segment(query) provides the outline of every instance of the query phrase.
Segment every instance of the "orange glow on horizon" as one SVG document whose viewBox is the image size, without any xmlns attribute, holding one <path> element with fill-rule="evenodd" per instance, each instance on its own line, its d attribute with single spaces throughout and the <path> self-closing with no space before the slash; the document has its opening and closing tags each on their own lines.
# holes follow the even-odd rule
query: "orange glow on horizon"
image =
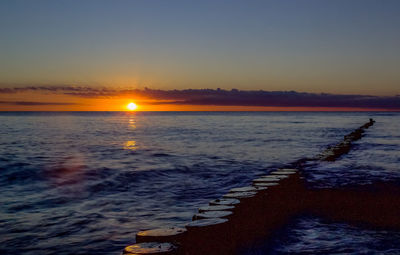
<svg viewBox="0 0 400 255">
<path fill-rule="evenodd" d="M 290 107 L 240 106 L 192 105 L 176 104 L 170 100 L 161 100 L 129 95 L 130 96 L 121 96 L 109 98 L 88 98 L 76 97 L 68 95 L 50 94 L 46 94 L 35 92 L 22 92 L 11 94 L 0 94 L 0 111 L 124 111 L 128 112 L 143 111 L 393 111 L 397 112 L 400 109 L 370 108 L 340 107 Z M 26 101 L 39 102 L 38 104 L 25 104 L 17 103 Z"/>
</svg>

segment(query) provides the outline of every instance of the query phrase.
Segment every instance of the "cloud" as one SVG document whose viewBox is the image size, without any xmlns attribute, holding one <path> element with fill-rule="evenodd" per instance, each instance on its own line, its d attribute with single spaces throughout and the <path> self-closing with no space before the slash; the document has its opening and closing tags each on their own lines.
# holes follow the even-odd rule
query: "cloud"
<svg viewBox="0 0 400 255">
<path fill-rule="evenodd" d="M 39 102 L 21 101 L 0 101 L 0 104 L 16 105 L 23 106 L 48 106 L 65 105 L 78 105 L 75 103 L 57 102 Z"/>
<path fill-rule="evenodd" d="M 263 91 L 265 90 L 250 91 L 233 89 L 229 90 L 217 89 L 196 89 L 174 90 L 134 89 L 120 89 L 73 86 L 32 86 L 30 87 L 0 88 L 0 93 L 17 93 L 29 91 L 33 91 L 45 93 L 52 93 L 68 95 L 78 97 L 93 98 L 116 97 L 125 96 L 156 100 L 160 100 L 147 104 L 170 104 L 193 105 L 232 106 L 258 106 L 281 107 L 343 107 L 381 109 L 400 109 L 400 96 L 394 96 L 347 95 L 307 93 L 292 91 Z"/>
</svg>

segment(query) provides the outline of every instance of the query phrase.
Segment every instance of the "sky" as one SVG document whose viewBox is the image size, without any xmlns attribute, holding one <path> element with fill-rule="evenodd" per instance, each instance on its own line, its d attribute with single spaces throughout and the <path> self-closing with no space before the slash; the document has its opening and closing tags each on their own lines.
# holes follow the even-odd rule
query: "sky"
<svg viewBox="0 0 400 255">
<path fill-rule="evenodd" d="M 123 110 L 131 100 L 139 102 L 140 110 L 192 110 L 229 109 L 260 110 L 272 107 L 325 107 L 395 109 L 400 95 L 400 0 L 337 0 L 217 1 L 169 1 L 39 0 L 1 0 L 0 5 L 0 110 Z M 260 99 L 253 105 L 220 97 L 216 100 L 197 100 L 194 104 L 192 98 L 162 98 L 169 101 L 160 103 L 147 88 L 166 92 L 209 89 L 218 94 L 217 89 L 247 91 L 293 91 L 300 95 L 294 102 L 301 100 L 301 93 L 308 93 L 316 98 L 323 93 L 338 95 L 349 95 L 378 97 L 387 103 L 368 102 L 338 105 L 329 105 L 311 99 L 309 104 L 281 103 L 289 101 L 280 94 L 280 103 L 267 97 Z M 72 88 L 86 91 L 90 89 L 113 91 L 112 95 L 74 95 L 67 91 Z M 64 90 L 54 88 L 69 88 Z"/>
</svg>

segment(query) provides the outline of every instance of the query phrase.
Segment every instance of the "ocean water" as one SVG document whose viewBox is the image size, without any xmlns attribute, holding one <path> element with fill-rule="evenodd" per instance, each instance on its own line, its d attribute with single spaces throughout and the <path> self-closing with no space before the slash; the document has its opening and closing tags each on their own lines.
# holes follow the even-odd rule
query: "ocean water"
<svg viewBox="0 0 400 255">
<path fill-rule="evenodd" d="M 158 227 L 182 226 L 189 222 L 199 206 L 207 205 L 209 200 L 218 198 L 232 188 L 250 184 L 251 180 L 276 168 L 302 158 L 316 156 L 328 146 L 341 141 L 346 134 L 373 118 L 377 121 L 354 146 L 350 153 L 333 162 L 319 162 L 308 165 L 305 170 L 307 181 L 313 187 L 333 187 L 365 184 L 380 180 L 400 181 L 400 113 L 374 112 L 219 112 L 124 112 L 12 113 L 2 112 L 0 116 L 0 254 L 120 254 L 123 247 L 134 242 L 136 231 Z M 299 218 L 285 233 L 285 240 L 277 241 L 273 253 L 293 253 L 297 251 L 309 251 L 313 253 L 357 253 L 400 252 L 400 242 L 392 238 L 400 233 L 359 229 L 339 223 L 326 223 L 321 218 Z"/>
</svg>

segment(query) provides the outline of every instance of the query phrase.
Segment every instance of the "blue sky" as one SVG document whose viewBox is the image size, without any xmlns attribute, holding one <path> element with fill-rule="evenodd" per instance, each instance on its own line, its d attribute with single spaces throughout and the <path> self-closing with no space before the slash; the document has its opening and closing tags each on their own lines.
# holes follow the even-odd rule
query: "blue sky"
<svg viewBox="0 0 400 255">
<path fill-rule="evenodd" d="M 73 85 L 171 89 L 202 88 L 226 88 L 276 90 L 291 90 L 312 92 L 347 93 L 382 95 L 399 95 L 400 73 L 398 69 L 400 63 L 400 1 L 339 0 L 331 1 L 189 1 L 39 1 L 1 0 L 0 5 L 0 29 L 2 35 L 0 41 L 0 87 L 36 85 Z"/>
</svg>

